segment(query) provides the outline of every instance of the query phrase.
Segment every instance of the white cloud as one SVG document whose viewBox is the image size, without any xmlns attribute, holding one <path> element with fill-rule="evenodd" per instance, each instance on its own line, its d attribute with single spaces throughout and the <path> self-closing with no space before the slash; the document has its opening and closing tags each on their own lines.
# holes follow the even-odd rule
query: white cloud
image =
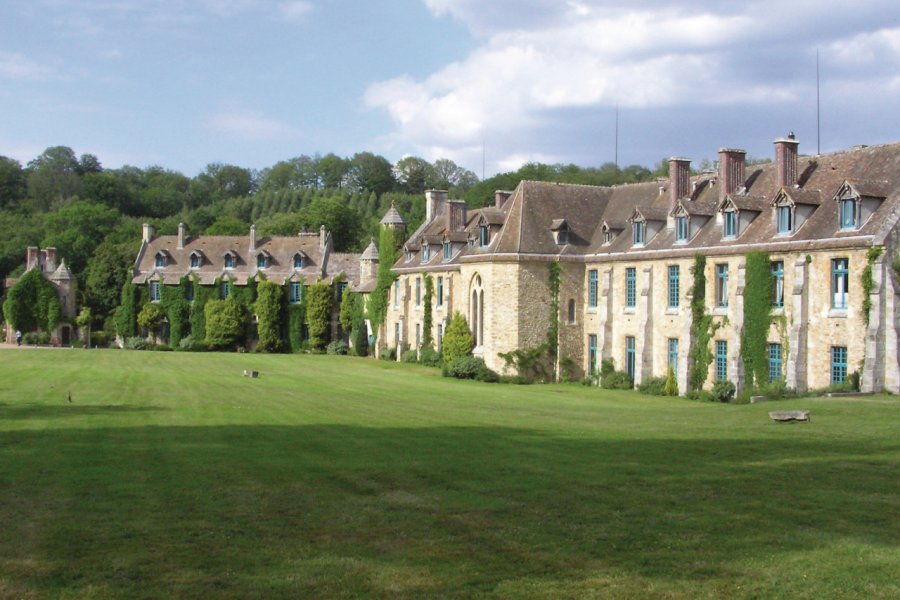
<svg viewBox="0 0 900 600">
<path fill-rule="evenodd" d="M 294 21 L 303 20 L 314 8 L 312 3 L 302 0 L 290 0 L 292 1 L 281 2 L 278 7 L 281 14 L 285 19 Z"/>
<path fill-rule="evenodd" d="M 0 77 L 23 80 L 35 80 L 40 81 L 49 79 L 55 75 L 55 70 L 52 68 L 37 62 L 20 53 L 14 52 L 4 52 L 0 51 Z"/>
<path fill-rule="evenodd" d="M 252 110 L 228 110 L 213 115 L 206 122 L 207 127 L 212 131 L 247 141 L 257 141 L 277 139 L 295 135 L 295 129 L 290 125 L 269 117 L 260 112 Z"/>
</svg>

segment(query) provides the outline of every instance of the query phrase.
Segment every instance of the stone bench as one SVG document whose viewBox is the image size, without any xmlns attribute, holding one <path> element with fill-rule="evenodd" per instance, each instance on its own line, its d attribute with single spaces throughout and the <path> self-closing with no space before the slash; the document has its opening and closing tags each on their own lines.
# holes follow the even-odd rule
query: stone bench
<svg viewBox="0 0 900 600">
<path fill-rule="evenodd" d="M 259 376 L 259 372 L 254 370 L 249 370 L 245 369 L 243 372 L 243 376 L 252 378 L 256 378 Z"/>
<path fill-rule="evenodd" d="M 789 410 L 787 411 L 772 411 L 768 413 L 771 419 L 776 422 L 792 422 L 796 421 L 801 422 L 810 422 L 810 410 Z"/>
</svg>

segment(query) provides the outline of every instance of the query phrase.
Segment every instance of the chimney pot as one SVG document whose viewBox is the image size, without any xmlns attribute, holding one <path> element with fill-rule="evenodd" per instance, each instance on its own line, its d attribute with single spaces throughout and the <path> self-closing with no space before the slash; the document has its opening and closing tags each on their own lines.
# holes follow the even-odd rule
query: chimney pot
<svg viewBox="0 0 900 600">
<path fill-rule="evenodd" d="M 177 238 L 177 249 L 183 249 L 185 242 L 185 227 L 184 223 L 179 223 L 177 231 L 178 231 Z"/>
<path fill-rule="evenodd" d="M 154 238 L 155 234 L 155 230 L 154 226 L 150 224 L 144 223 L 142 226 L 142 241 L 148 243 Z"/>
<path fill-rule="evenodd" d="M 745 180 L 745 163 L 746 151 L 742 149 L 730 148 L 719 148 L 719 201 L 721 202 L 728 194 L 732 194 L 742 187 Z"/>
<path fill-rule="evenodd" d="M 507 200 L 509 199 L 512 193 L 511 191 L 497 190 L 495 193 L 495 208 L 502 209 Z"/>
<path fill-rule="evenodd" d="M 256 229 L 255 224 L 251 224 L 250 231 L 250 252 L 252 253 L 256 251 L 257 240 L 256 237 Z"/>
<path fill-rule="evenodd" d="M 426 212 L 425 223 L 429 223 L 437 216 L 440 211 L 441 205 L 446 202 L 448 195 L 448 191 L 442 190 L 436 190 L 432 189 L 425 192 L 426 200 Z"/>
<path fill-rule="evenodd" d="M 776 179 L 776 184 L 777 188 L 794 186 L 798 180 L 798 148 L 799 144 L 792 131 L 787 138 L 779 138 L 774 141 L 775 147 Z"/>
<path fill-rule="evenodd" d="M 690 159 L 679 157 L 673 157 L 669 159 L 669 189 L 670 193 L 669 204 L 669 209 L 673 211 L 679 200 L 690 196 Z"/>
</svg>

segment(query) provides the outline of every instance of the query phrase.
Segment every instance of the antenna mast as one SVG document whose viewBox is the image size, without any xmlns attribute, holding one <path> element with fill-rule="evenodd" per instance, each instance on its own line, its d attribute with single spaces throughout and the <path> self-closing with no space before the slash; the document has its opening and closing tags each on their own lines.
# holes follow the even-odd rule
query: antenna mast
<svg viewBox="0 0 900 600">
<path fill-rule="evenodd" d="M 618 156 L 618 146 L 619 124 L 619 106 L 616 102 L 615 113 L 615 163 L 617 170 L 619 165 Z"/>
<path fill-rule="evenodd" d="M 817 155 L 821 155 L 820 114 L 820 83 L 819 60 L 819 50 L 817 47 L 816 56 L 816 107 L 817 115 L 816 113 L 817 121 Z"/>
</svg>

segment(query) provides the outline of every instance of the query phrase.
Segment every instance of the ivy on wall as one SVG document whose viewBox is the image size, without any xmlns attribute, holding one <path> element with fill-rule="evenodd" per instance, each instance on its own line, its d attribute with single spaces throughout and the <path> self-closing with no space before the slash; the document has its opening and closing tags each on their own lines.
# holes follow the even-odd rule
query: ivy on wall
<svg viewBox="0 0 900 600">
<path fill-rule="evenodd" d="M 705 273 L 706 257 L 702 255 L 696 255 L 692 269 L 693 278 L 691 308 L 691 335 L 692 343 L 689 354 L 691 367 L 688 384 L 689 390 L 698 390 L 702 388 L 708 376 L 709 367 L 713 360 L 713 356 L 710 346 L 711 337 L 717 327 L 713 322 L 713 317 L 706 312 L 706 277 Z"/>
<path fill-rule="evenodd" d="M 318 350 L 324 349 L 329 340 L 328 329 L 332 308 L 332 287 L 323 282 L 319 282 L 307 288 L 307 308 L 306 312 L 309 335 L 309 343 L 312 348 Z"/>
<path fill-rule="evenodd" d="M 868 325 L 872 306 L 871 295 L 874 289 L 873 266 L 875 262 L 884 252 L 884 247 L 880 246 L 876 246 L 869 249 L 867 253 L 867 263 L 861 274 L 861 281 L 863 292 L 862 312 L 865 324 Z"/>
<path fill-rule="evenodd" d="M 182 338 L 187 336 L 189 327 L 191 306 L 188 300 L 188 291 L 191 281 L 188 277 L 182 277 L 177 286 L 161 286 L 161 293 L 160 304 L 169 323 L 169 344 L 174 347 L 178 346 Z"/>
<path fill-rule="evenodd" d="M 559 300 L 561 277 L 561 265 L 557 262 L 551 262 L 548 267 L 549 273 L 548 285 L 549 287 L 551 300 L 550 321 L 547 334 L 548 352 L 551 358 L 555 359 L 558 354 L 559 332 Z"/>
<path fill-rule="evenodd" d="M 769 253 L 762 251 L 754 251 L 745 255 L 745 273 L 743 326 L 740 343 L 740 355 L 743 361 L 747 388 L 750 389 L 767 383 L 768 373 L 767 343 L 769 330 L 771 326 L 772 288 L 774 281 L 772 274 Z"/>
<path fill-rule="evenodd" d="M 216 279 L 213 286 L 205 286 L 199 285 L 199 280 L 194 277 L 194 299 L 190 309 L 191 335 L 191 339 L 196 342 L 203 342 L 206 337 L 206 325 L 205 306 L 210 300 L 214 298 L 219 289 L 220 281 Z"/>
<path fill-rule="evenodd" d="M 368 333 L 364 316 L 364 298 L 362 294 L 358 293 L 347 294 L 351 299 L 351 317 L 352 325 L 351 336 L 352 352 L 358 356 L 366 356 L 368 353 Z"/>
<path fill-rule="evenodd" d="M 56 288 L 44 278 L 39 269 L 32 269 L 26 273 L 11 287 L 3 304 L 3 313 L 6 321 L 19 330 L 27 332 L 33 331 L 39 328 L 44 331 L 53 331 L 58 326 L 62 319 L 62 309 Z"/>
<path fill-rule="evenodd" d="M 424 303 L 423 326 L 424 331 L 422 341 L 423 347 L 430 347 L 433 343 L 432 328 L 433 322 L 432 307 L 432 303 L 434 288 L 433 280 L 431 276 L 426 274 L 424 277 L 425 286 Z"/>
<path fill-rule="evenodd" d="M 394 232 L 389 228 L 385 227 L 380 231 L 379 244 L 379 263 L 375 289 L 371 293 L 368 305 L 368 314 L 371 325 L 376 338 L 386 316 L 389 291 L 396 277 L 391 269 L 397 258 L 397 253 Z"/>
<path fill-rule="evenodd" d="M 297 303 L 290 303 L 290 281 L 284 284 L 283 302 L 287 305 L 287 314 L 286 321 L 287 329 L 285 339 L 288 349 L 292 352 L 298 352 L 302 350 L 304 345 L 305 340 L 304 329 L 306 321 L 307 288 L 301 284 L 301 300 Z"/>
<path fill-rule="evenodd" d="M 259 283 L 257 289 L 257 298 L 253 308 L 258 319 L 258 349 L 267 352 L 279 352 L 283 347 L 281 335 L 284 297 L 282 286 L 276 283 L 264 280 Z"/>
</svg>

